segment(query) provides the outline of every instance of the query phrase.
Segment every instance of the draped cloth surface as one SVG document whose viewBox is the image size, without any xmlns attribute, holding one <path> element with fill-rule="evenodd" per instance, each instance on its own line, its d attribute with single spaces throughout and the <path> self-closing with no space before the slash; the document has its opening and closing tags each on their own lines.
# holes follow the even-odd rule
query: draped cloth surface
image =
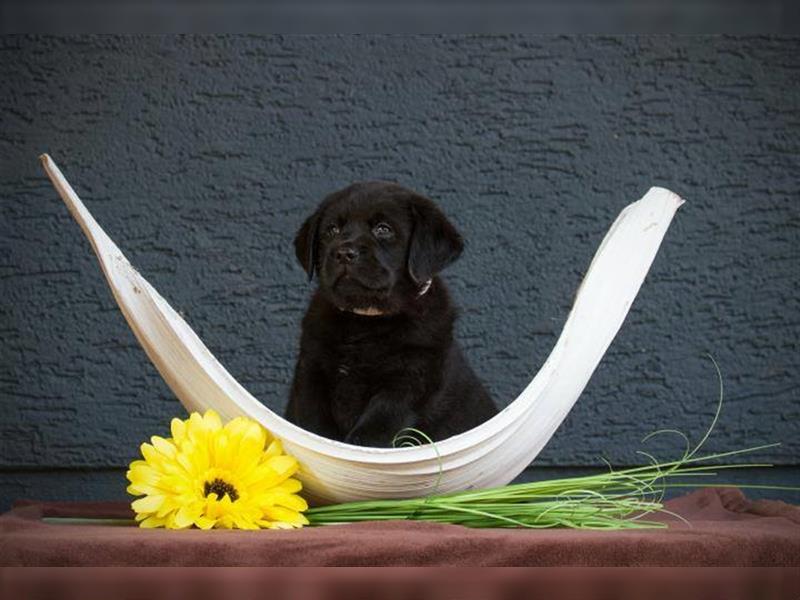
<svg viewBox="0 0 800 600">
<path fill-rule="evenodd" d="M 800 507 L 773 500 L 750 501 L 736 488 L 708 488 L 668 501 L 666 508 L 684 518 L 689 525 L 665 513 L 654 517 L 669 524 L 667 529 L 613 531 L 496 529 L 470 529 L 454 525 L 404 521 L 373 522 L 305 528 L 301 530 L 230 531 L 226 530 L 143 530 L 131 525 L 54 524 L 42 521 L 42 517 L 133 517 L 127 503 L 22 503 L 0 518 L 0 561 L 1 565 L 170 566 L 364 566 L 671 566 L 675 567 L 726 566 L 800 567 Z"/>
</svg>

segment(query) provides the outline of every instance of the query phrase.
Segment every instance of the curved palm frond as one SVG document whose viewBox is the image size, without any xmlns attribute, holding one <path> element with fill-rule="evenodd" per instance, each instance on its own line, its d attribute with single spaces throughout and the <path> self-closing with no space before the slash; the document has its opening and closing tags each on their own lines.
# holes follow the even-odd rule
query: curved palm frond
<svg viewBox="0 0 800 600">
<path fill-rule="evenodd" d="M 203 411 L 212 407 L 226 420 L 241 415 L 255 419 L 284 442 L 285 449 L 300 461 L 304 495 L 317 504 L 369 499 L 419 497 L 429 494 L 505 485 L 525 469 L 544 447 L 574 405 L 623 322 L 652 263 L 673 216 L 683 200 L 665 188 L 652 187 L 643 198 L 625 208 L 612 225 L 596 253 L 580 287 L 558 341 L 543 366 L 520 395 L 495 417 L 471 430 L 432 445 L 385 449 L 360 447 L 330 440 L 295 426 L 259 402 L 219 363 L 188 324 L 130 264 L 124 255 L 93 218 L 51 158 L 43 154 L 41 161 L 53 184 L 91 244 L 120 309 L 151 361 L 188 411 Z"/>
</svg>

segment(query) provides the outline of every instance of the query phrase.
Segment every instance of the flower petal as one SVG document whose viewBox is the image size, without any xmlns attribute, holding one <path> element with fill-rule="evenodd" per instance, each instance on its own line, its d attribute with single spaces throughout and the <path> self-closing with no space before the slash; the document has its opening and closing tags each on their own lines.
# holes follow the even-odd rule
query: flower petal
<svg viewBox="0 0 800 600">
<path fill-rule="evenodd" d="M 131 504 L 132 509 L 137 513 L 158 511 L 164 501 L 164 495 L 149 495 L 133 501 Z"/>
<path fill-rule="evenodd" d="M 171 433 L 176 445 L 180 446 L 186 438 L 187 431 L 187 427 L 184 421 L 176 418 L 173 418 L 171 422 Z"/>
</svg>

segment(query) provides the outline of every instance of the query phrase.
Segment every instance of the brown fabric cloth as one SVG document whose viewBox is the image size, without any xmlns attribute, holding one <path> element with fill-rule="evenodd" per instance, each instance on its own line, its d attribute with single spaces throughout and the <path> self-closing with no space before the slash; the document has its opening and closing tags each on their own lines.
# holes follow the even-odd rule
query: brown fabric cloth
<svg viewBox="0 0 800 600">
<path fill-rule="evenodd" d="M 7 566 L 236 566 L 418 566 L 423 565 L 472 566 L 800 566 L 800 507 L 773 500 L 750 501 L 736 488 L 704 489 L 667 502 L 667 508 L 689 521 L 690 526 L 666 514 L 656 517 L 670 524 L 668 530 L 604 531 L 496 529 L 469 529 L 458 526 L 405 521 L 377 522 L 309 528 L 290 531 L 189 531 L 143 530 L 132 526 L 53 524 L 42 522 L 41 517 L 97 517 L 124 518 L 132 516 L 127 503 L 22 503 L 0 518 L 0 564 Z"/>
<path fill-rule="evenodd" d="M 369 568 L 335 567 L 331 568 L 239 567 L 216 568 L 106 567 L 73 568 L 65 567 L 0 567 L 0 598 L 11 600 L 262 600 L 522 600 L 796 600 L 800 597 L 800 568 L 745 568 L 731 567 L 681 568 L 641 567 L 637 568 L 571 567 L 532 568 L 520 567 L 383 567 Z"/>
</svg>

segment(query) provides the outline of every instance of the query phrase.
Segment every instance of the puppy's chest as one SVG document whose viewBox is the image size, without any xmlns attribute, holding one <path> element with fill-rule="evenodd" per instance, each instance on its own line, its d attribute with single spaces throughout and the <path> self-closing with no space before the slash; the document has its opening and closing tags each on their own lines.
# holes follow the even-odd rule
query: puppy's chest
<svg viewBox="0 0 800 600">
<path fill-rule="evenodd" d="M 332 344 L 329 348 L 328 356 L 330 361 L 328 375 L 334 385 L 351 385 L 357 382 L 367 383 L 373 380 L 379 381 L 392 373 L 402 369 L 405 352 L 403 348 L 386 341 L 346 340 Z"/>
<path fill-rule="evenodd" d="M 327 354 L 328 362 L 326 372 L 329 388 L 332 413 L 337 424 L 344 432 L 352 428 L 371 397 L 383 389 L 394 389 L 407 374 L 408 361 L 407 350 L 389 341 L 366 341 L 362 339 L 352 340 L 345 339 L 329 346 Z"/>
</svg>

